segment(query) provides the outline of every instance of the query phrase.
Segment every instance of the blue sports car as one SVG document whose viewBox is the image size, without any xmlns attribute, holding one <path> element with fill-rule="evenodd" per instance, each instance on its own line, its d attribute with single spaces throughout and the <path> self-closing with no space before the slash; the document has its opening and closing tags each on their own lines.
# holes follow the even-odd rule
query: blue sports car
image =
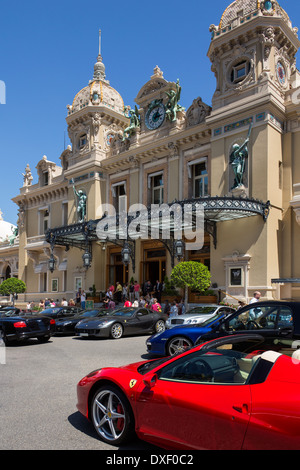
<svg viewBox="0 0 300 470">
<path fill-rule="evenodd" d="M 148 354 L 162 356 L 170 356 L 176 354 L 181 353 L 194 346 L 195 342 L 200 336 L 210 332 L 212 328 L 217 326 L 221 320 L 227 316 L 217 312 L 215 315 L 200 325 L 185 325 L 177 326 L 160 333 L 155 334 L 146 340 Z"/>
</svg>

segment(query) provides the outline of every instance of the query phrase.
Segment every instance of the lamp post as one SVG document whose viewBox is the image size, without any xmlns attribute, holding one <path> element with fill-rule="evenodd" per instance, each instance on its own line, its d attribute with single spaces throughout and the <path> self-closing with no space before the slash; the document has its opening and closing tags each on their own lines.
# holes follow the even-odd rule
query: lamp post
<svg viewBox="0 0 300 470">
<path fill-rule="evenodd" d="M 181 240 L 177 240 L 175 243 L 175 255 L 179 261 L 180 260 L 183 258 L 184 254 L 184 242 Z"/>
<path fill-rule="evenodd" d="M 87 270 L 90 267 L 91 263 L 91 253 L 89 251 L 85 251 L 85 252 L 82 257 L 84 266 Z"/>
<path fill-rule="evenodd" d="M 129 266 L 128 265 L 130 262 L 130 250 L 129 246 L 127 242 L 125 242 L 124 247 L 122 250 L 122 259 L 125 266 Z"/>
<path fill-rule="evenodd" d="M 51 273 L 53 273 L 55 269 L 55 259 L 53 254 L 52 252 L 49 260 L 49 269 Z"/>
</svg>

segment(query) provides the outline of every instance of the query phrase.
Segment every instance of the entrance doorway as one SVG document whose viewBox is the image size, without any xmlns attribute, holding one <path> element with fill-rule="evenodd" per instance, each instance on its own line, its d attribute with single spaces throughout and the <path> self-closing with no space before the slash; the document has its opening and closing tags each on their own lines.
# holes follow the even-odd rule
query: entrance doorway
<svg viewBox="0 0 300 470">
<path fill-rule="evenodd" d="M 151 246 L 144 245 L 143 250 L 143 257 L 141 273 L 142 280 L 142 284 L 148 280 L 149 280 L 153 286 L 157 280 L 163 283 L 166 273 L 166 250 L 160 243 L 156 243 Z"/>
<path fill-rule="evenodd" d="M 107 268 L 108 270 L 107 277 L 109 285 L 114 285 L 115 287 L 117 281 L 123 285 L 128 282 L 128 267 L 123 264 L 121 250 L 120 248 L 109 248 L 108 252 L 108 256 L 109 260 Z"/>
</svg>

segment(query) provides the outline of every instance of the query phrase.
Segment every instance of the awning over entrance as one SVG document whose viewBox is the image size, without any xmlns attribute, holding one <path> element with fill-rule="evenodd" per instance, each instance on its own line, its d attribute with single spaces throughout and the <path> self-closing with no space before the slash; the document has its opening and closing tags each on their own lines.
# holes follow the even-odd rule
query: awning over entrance
<svg viewBox="0 0 300 470">
<path fill-rule="evenodd" d="M 65 246 L 67 250 L 71 247 L 76 247 L 84 251 L 91 259 L 92 247 L 93 242 L 107 242 L 129 248 L 131 259 L 134 265 L 135 251 L 135 241 L 144 235 L 148 238 L 153 238 L 153 232 L 156 240 L 160 240 L 170 252 L 173 264 L 175 254 L 175 244 L 179 239 L 177 234 L 188 229 L 193 230 L 197 228 L 197 222 L 202 213 L 203 230 L 212 236 L 216 249 L 217 243 L 217 223 L 219 222 L 255 216 L 261 216 L 266 223 L 270 209 L 270 202 L 264 203 L 255 199 L 228 197 L 206 197 L 202 198 L 178 201 L 160 206 L 150 206 L 144 210 L 112 215 L 104 215 L 101 219 L 86 221 L 72 225 L 51 229 L 46 233 L 46 240 L 51 246 L 52 252 L 55 245 Z M 98 224 L 106 228 L 104 236 L 99 237 Z M 128 229 L 135 223 L 138 227 L 138 231 L 133 232 Z M 163 236 L 168 231 L 169 237 Z"/>
</svg>

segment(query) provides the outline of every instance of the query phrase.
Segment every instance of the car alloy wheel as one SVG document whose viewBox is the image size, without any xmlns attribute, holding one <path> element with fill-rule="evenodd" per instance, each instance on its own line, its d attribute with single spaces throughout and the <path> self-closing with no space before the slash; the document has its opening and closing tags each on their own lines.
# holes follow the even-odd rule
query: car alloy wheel
<svg viewBox="0 0 300 470">
<path fill-rule="evenodd" d="M 168 355 L 172 355 L 179 354 L 184 352 L 193 346 L 192 342 L 186 338 L 182 337 L 175 337 L 168 343 L 167 348 Z"/>
<path fill-rule="evenodd" d="M 158 320 L 155 325 L 155 332 L 157 333 L 161 333 L 165 331 L 165 322 L 162 320 Z"/>
<path fill-rule="evenodd" d="M 123 328 L 121 324 L 120 323 L 116 323 L 112 325 L 111 330 L 111 334 L 112 338 L 117 339 L 121 338 L 123 334 Z"/>
<path fill-rule="evenodd" d="M 107 443 L 114 445 L 118 445 L 130 441 L 134 434 L 134 421 L 132 411 L 128 403 L 126 398 L 121 391 L 112 385 L 105 385 L 97 391 L 93 398 L 91 406 L 91 416 L 93 425 L 100 438 Z"/>
</svg>

